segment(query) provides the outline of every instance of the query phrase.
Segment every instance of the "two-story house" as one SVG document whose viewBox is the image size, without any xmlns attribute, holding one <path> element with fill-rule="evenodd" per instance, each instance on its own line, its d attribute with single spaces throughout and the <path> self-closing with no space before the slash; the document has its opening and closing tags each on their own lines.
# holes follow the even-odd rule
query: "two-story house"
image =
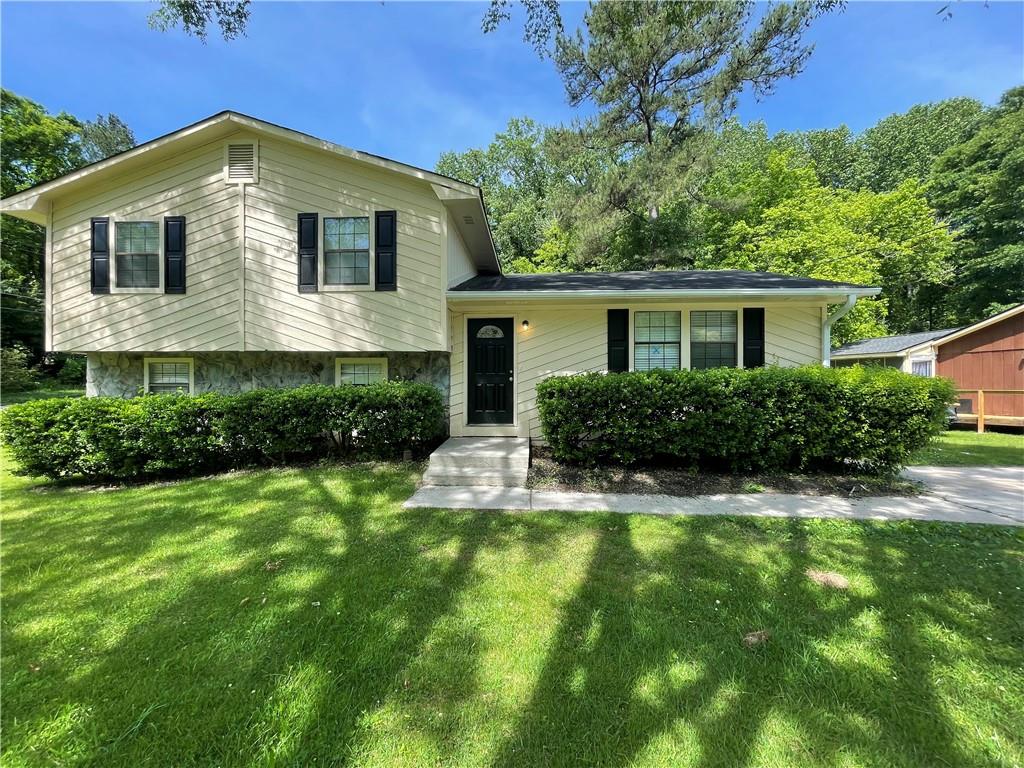
<svg viewBox="0 0 1024 768">
<path fill-rule="evenodd" d="M 347 148 L 234 112 L 224 112 L 1 201 L 2 211 L 45 226 L 45 335 L 47 349 L 88 355 L 87 395 L 131 396 L 148 392 L 236 391 L 317 383 L 358 386 L 387 378 L 429 381 L 441 389 L 448 401 L 451 435 L 538 436 L 534 386 L 546 376 L 572 372 L 828 363 L 830 326 L 861 296 L 878 294 L 877 288 L 763 273 L 716 271 L 503 275 L 493 246 L 481 189 L 436 173 Z"/>
</svg>

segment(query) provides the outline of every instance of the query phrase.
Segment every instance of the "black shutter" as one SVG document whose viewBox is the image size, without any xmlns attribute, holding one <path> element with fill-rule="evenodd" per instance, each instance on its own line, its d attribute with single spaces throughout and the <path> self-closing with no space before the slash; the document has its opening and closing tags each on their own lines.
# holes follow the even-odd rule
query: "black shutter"
<svg viewBox="0 0 1024 768">
<path fill-rule="evenodd" d="M 607 313 L 608 359 L 608 372 L 623 372 L 629 370 L 629 358 L 628 349 L 629 335 L 628 331 L 629 321 L 629 311 L 625 309 L 609 309 Z"/>
<path fill-rule="evenodd" d="M 298 218 L 298 292 L 317 292 L 318 286 L 317 243 L 318 213 L 299 213 Z"/>
<path fill-rule="evenodd" d="M 109 240 L 109 218 L 91 218 L 91 293 L 96 294 L 105 294 L 110 292 L 110 263 Z"/>
<path fill-rule="evenodd" d="M 184 294 L 186 290 L 185 263 L 185 216 L 180 216 L 164 217 L 164 231 L 165 293 L 172 294 Z"/>
<path fill-rule="evenodd" d="M 397 260 L 396 251 L 397 229 L 397 215 L 395 211 L 377 211 L 375 215 L 375 291 L 393 291 L 397 289 Z"/>
<path fill-rule="evenodd" d="M 755 368 L 764 366 L 765 320 L 765 310 L 761 308 L 743 308 L 743 352 L 744 368 Z"/>
</svg>

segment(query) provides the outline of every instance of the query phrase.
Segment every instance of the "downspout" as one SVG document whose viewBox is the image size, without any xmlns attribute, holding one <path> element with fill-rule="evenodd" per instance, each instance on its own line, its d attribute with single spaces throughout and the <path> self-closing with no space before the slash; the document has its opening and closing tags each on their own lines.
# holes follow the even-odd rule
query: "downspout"
<svg viewBox="0 0 1024 768">
<path fill-rule="evenodd" d="M 834 323 L 849 313 L 853 308 L 857 301 L 857 296 L 854 294 L 849 294 L 845 303 L 829 316 L 827 313 L 823 322 L 822 345 L 822 365 L 825 367 L 830 367 L 831 340 L 831 330 Z"/>
</svg>

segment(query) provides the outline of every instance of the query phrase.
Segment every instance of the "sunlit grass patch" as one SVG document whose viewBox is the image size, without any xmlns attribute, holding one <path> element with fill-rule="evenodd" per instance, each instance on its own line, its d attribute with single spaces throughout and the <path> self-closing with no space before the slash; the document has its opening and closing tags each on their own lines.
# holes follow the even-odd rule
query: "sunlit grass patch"
<svg viewBox="0 0 1024 768">
<path fill-rule="evenodd" d="M 596 764 L 677 766 L 744 765 L 1015 765 L 1023 760 L 1024 696 L 1017 681 L 1024 672 L 1024 537 L 1019 529 L 910 523 L 454 512 L 401 509 L 417 478 L 417 467 L 377 465 L 242 472 L 184 482 L 92 490 L 3 476 L 2 727 L 5 765 L 202 766 L 210 765 L 521 766 Z M 807 572 L 838 573 L 847 586 L 816 583 Z"/>
</svg>

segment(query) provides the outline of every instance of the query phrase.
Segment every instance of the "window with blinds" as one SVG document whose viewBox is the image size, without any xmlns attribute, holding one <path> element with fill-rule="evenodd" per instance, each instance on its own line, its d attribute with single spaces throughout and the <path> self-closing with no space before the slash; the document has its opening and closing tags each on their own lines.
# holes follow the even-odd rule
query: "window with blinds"
<svg viewBox="0 0 1024 768">
<path fill-rule="evenodd" d="M 656 369 L 680 369 L 681 312 L 663 311 L 634 312 L 635 323 L 634 336 L 634 369 L 640 371 Z"/>
<path fill-rule="evenodd" d="M 119 288 L 160 288 L 159 242 L 160 238 L 158 222 L 154 221 L 126 222 L 115 222 L 115 285 Z"/>
<path fill-rule="evenodd" d="M 146 392 L 153 394 L 191 393 L 191 371 L 192 365 L 191 361 L 172 361 L 146 360 Z"/>
<path fill-rule="evenodd" d="M 690 311 L 690 368 L 695 369 L 704 369 L 718 367 L 735 367 L 737 363 L 737 311 Z"/>
<path fill-rule="evenodd" d="M 336 384 L 341 385 L 366 386 L 388 380 L 387 358 L 336 358 Z"/>
</svg>

